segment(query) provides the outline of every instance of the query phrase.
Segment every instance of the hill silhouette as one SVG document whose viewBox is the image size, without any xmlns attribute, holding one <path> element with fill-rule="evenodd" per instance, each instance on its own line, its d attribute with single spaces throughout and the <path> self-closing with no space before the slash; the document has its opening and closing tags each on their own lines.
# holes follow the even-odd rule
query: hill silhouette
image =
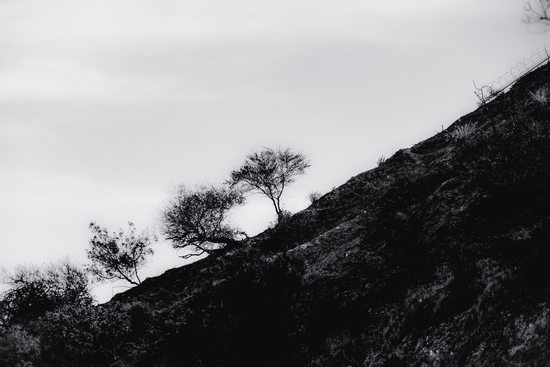
<svg viewBox="0 0 550 367">
<path fill-rule="evenodd" d="M 168 271 L 116 296 L 107 304 L 94 306 L 86 302 L 63 306 L 24 327 L 12 326 L 0 341 L 0 365 L 37 366 L 389 366 L 543 366 L 550 360 L 550 123 L 550 63 L 523 76 L 510 90 L 458 120 L 447 129 L 410 148 L 399 151 L 376 168 L 360 174 L 315 201 L 310 207 L 291 216 L 283 216 L 276 226 L 237 245 L 228 246 L 195 263 Z M 13 349 L 23 357 L 5 356 Z"/>
<path fill-rule="evenodd" d="M 546 365 L 550 359 L 550 120 L 550 104 L 540 97 L 550 82 L 550 65 L 546 65 L 524 76 L 510 91 L 456 121 L 448 129 L 408 149 L 401 150 L 374 169 L 355 176 L 305 209 L 238 247 L 228 248 L 213 256 L 146 281 L 111 300 L 144 317 L 134 322 L 146 335 L 135 344 L 143 346 L 139 357 L 153 365 L 220 366 L 455 366 Z"/>
</svg>

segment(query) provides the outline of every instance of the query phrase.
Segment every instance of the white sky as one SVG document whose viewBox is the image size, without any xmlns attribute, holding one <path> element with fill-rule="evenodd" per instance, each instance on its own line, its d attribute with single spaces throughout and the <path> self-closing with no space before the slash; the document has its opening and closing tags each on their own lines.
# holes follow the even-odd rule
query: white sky
<svg viewBox="0 0 550 367">
<path fill-rule="evenodd" d="M 0 0 L 0 265 L 9 269 L 20 263 L 40 263 L 67 257 L 83 263 L 91 233 L 87 226 L 92 219 L 112 232 L 132 220 L 139 230 L 154 226 L 160 209 L 176 184 L 221 183 L 251 150 L 267 146 L 290 147 L 309 155 L 313 167 L 289 189 L 284 202 L 292 212 L 306 207 L 308 192 L 327 192 L 358 173 L 373 168 L 379 156 L 389 156 L 428 137 L 477 107 L 472 80 L 479 84 L 489 84 L 544 44 L 549 34 L 537 33 L 522 22 L 524 15 L 522 0 L 282 0 L 120 1 Z M 269 202 L 258 197 L 235 214 L 235 221 L 251 235 L 265 229 L 275 216 Z M 184 262 L 165 244 L 160 244 L 144 275 L 153 275 Z M 100 301 L 110 297 L 111 285 L 95 290 Z"/>
</svg>

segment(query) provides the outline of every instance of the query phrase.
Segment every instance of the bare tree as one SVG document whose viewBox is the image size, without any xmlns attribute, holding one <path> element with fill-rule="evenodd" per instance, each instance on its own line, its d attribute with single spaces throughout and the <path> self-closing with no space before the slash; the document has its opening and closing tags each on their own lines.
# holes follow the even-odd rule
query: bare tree
<svg viewBox="0 0 550 367">
<path fill-rule="evenodd" d="M 230 173 L 230 180 L 228 181 L 232 187 L 240 186 L 245 191 L 255 191 L 266 195 L 271 201 L 279 218 L 283 217 L 283 211 L 280 200 L 286 186 L 294 182 L 296 176 L 304 173 L 306 169 L 310 167 L 309 161 L 305 155 L 294 152 L 290 149 L 277 149 L 265 148 L 261 151 L 255 151 L 248 155 L 243 165 Z"/>
<path fill-rule="evenodd" d="M 537 23 L 541 23 L 545 25 L 550 25 L 550 0 L 529 0 L 525 3 L 525 7 L 526 15 L 525 22 L 529 24 Z"/>
<path fill-rule="evenodd" d="M 190 190 L 184 185 L 180 185 L 177 189 L 175 198 L 171 200 L 162 212 L 161 223 L 161 231 L 165 238 L 171 241 L 174 248 L 181 248 L 192 247 L 194 252 L 180 257 L 187 258 L 194 256 L 198 256 L 206 253 L 210 254 L 222 246 L 238 244 L 245 234 L 229 223 L 227 217 L 230 210 L 244 202 L 244 197 L 240 191 L 226 187 L 210 185 L 199 185 L 194 190 Z"/>
<path fill-rule="evenodd" d="M 138 274 L 138 269 L 144 264 L 146 257 L 155 253 L 149 246 L 158 240 L 155 235 L 151 235 L 146 231 L 139 235 L 135 234 L 135 226 L 130 221 L 127 234 L 121 229 L 110 236 L 106 228 L 99 227 L 96 223 L 92 222 L 89 226 L 95 236 L 90 241 L 90 246 L 87 252 L 88 259 L 92 262 L 87 268 L 97 281 L 124 280 L 135 285 L 141 284 L 141 280 Z"/>
</svg>

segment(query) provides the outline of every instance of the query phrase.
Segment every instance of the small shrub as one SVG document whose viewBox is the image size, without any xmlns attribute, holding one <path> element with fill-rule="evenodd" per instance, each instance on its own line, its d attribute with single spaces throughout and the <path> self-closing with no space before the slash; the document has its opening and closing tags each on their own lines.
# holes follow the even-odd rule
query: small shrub
<svg viewBox="0 0 550 367">
<path fill-rule="evenodd" d="M 486 104 L 490 101 L 503 93 L 503 90 L 498 89 L 493 87 L 494 86 L 489 86 L 485 85 L 480 88 L 477 88 L 474 81 L 474 85 L 476 89 L 475 93 L 479 100 L 478 102 L 478 106 L 482 106 Z"/>
<path fill-rule="evenodd" d="M 378 158 L 377 163 L 378 166 L 382 165 L 384 162 L 385 164 L 386 158 L 385 156 L 382 156 Z"/>
<path fill-rule="evenodd" d="M 314 191 L 316 192 L 311 192 L 308 196 L 309 201 L 310 199 L 311 204 L 313 204 L 318 201 L 321 198 L 322 194 L 318 191 Z"/>
<path fill-rule="evenodd" d="M 531 96 L 532 100 L 541 104 L 543 104 L 547 103 L 549 98 L 550 98 L 550 86 L 546 85 L 538 89 L 534 92 L 529 92 L 530 97 Z"/>
<path fill-rule="evenodd" d="M 447 134 L 447 139 L 451 141 L 451 139 L 456 141 L 463 140 L 469 137 L 476 129 L 476 123 L 465 123 L 463 124 L 458 126 L 452 131 L 448 133 Z"/>
</svg>

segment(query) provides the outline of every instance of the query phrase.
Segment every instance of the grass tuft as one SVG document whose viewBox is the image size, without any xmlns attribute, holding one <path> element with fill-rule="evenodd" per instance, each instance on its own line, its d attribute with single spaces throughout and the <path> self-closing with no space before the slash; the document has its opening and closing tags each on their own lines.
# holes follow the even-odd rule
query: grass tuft
<svg viewBox="0 0 550 367">
<path fill-rule="evenodd" d="M 476 129 L 476 123 L 465 123 L 459 126 L 458 126 L 452 131 L 448 133 L 447 134 L 447 139 L 451 141 L 451 139 L 456 141 L 463 140 L 470 136 Z"/>
<path fill-rule="evenodd" d="M 533 101 L 543 104 L 547 103 L 550 96 L 550 86 L 546 85 L 546 86 L 541 87 L 534 92 L 529 92 L 530 95 Z"/>
</svg>

